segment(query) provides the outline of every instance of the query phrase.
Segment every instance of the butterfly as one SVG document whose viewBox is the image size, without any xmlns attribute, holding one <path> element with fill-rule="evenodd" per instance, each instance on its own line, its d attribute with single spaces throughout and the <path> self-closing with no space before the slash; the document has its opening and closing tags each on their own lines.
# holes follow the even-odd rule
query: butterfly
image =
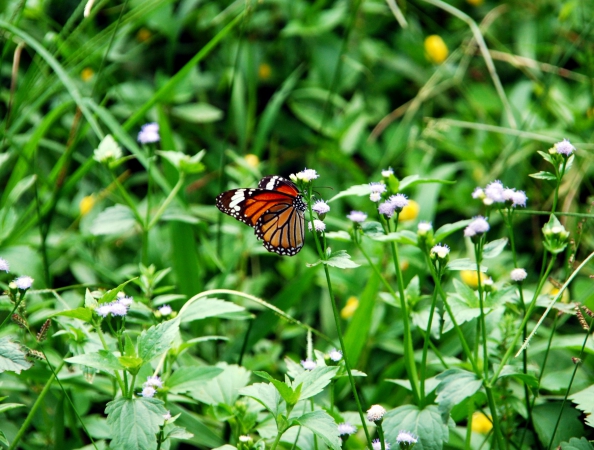
<svg viewBox="0 0 594 450">
<path fill-rule="evenodd" d="M 279 176 L 266 176 L 259 181 L 257 189 L 244 188 L 229 190 L 218 195 L 216 199 L 216 205 L 219 210 L 254 228 L 257 238 L 263 241 L 264 247 L 269 251 L 285 256 L 294 256 L 300 251 L 304 244 L 304 213 L 306 205 L 296 185 L 291 181 Z"/>
</svg>

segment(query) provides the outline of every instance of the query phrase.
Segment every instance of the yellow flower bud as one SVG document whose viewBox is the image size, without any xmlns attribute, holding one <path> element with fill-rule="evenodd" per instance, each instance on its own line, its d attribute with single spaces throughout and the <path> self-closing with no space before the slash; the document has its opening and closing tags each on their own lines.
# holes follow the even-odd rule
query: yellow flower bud
<svg viewBox="0 0 594 450">
<path fill-rule="evenodd" d="M 342 309 L 340 314 L 343 319 L 347 319 L 351 318 L 354 314 L 359 305 L 359 302 L 357 298 L 353 296 L 348 299 L 345 306 Z"/>
<path fill-rule="evenodd" d="M 258 70 L 258 77 L 262 80 L 266 80 L 270 77 L 272 72 L 271 67 L 268 63 L 263 63 L 259 65 Z"/>
<path fill-rule="evenodd" d="M 478 433 L 482 434 L 486 434 L 492 429 L 493 425 L 491 419 L 483 413 L 479 411 L 473 412 L 472 425 L 472 431 Z"/>
<path fill-rule="evenodd" d="M 136 39 L 140 42 L 144 42 L 151 38 L 153 36 L 152 35 L 151 31 L 146 28 L 142 28 L 137 32 Z"/>
<path fill-rule="evenodd" d="M 408 205 L 404 207 L 398 216 L 398 222 L 413 220 L 417 218 L 420 209 L 420 205 L 414 200 L 409 200 Z"/>
<path fill-rule="evenodd" d="M 259 157 L 253 154 L 246 154 L 244 157 L 244 158 L 246 162 L 250 167 L 257 168 L 259 164 Z"/>
<path fill-rule="evenodd" d="M 94 194 L 93 194 L 83 197 L 79 203 L 79 207 L 81 216 L 84 216 L 90 212 L 94 206 L 94 205 L 96 201 Z"/>
<path fill-rule="evenodd" d="M 476 271 L 470 270 L 461 270 L 460 275 L 462 280 L 465 284 L 474 289 L 478 288 L 478 276 Z M 480 274 L 481 278 L 481 284 L 484 286 L 485 281 L 489 279 L 489 278 L 485 273 L 481 272 Z"/>
<path fill-rule="evenodd" d="M 94 72 L 92 68 L 88 67 L 87 67 L 83 69 L 81 73 L 81 79 L 86 82 L 87 81 L 88 81 L 94 76 Z"/>
<path fill-rule="evenodd" d="M 444 62 L 449 54 L 448 49 L 445 43 L 442 38 L 438 35 L 431 35 L 426 38 L 424 42 L 424 46 L 427 58 L 432 62 L 436 64 L 440 64 Z"/>
<path fill-rule="evenodd" d="M 546 281 L 543 287 L 542 292 L 543 294 L 547 294 L 553 297 L 557 295 L 559 291 L 559 289 L 553 285 L 553 284 L 548 281 Z M 570 297 L 569 290 L 565 289 L 562 294 L 559 300 L 563 303 L 569 303 L 570 301 Z"/>
</svg>

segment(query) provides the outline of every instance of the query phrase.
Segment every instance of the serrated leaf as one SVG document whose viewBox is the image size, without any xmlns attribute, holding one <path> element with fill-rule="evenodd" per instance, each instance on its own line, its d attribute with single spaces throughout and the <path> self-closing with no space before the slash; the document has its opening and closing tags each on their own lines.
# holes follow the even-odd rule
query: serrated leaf
<svg viewBox="0 0 594 450">
<path fill-rule="evenodd" d="M 15 342 L 11 341 L 10 337 L 2 337 L 0 340 L 0 373 L 7 371 L 15 372 L 15 373 L 20 374 L 22 370 L 28 370 L 32 365 L 32 363 L 26 359 L 26 353 L 21 349 L 21 345 Z"/>
<path fill-rule="evenodd" d="M 339 369 L 337 366 L 319 366 L 310 371 L 304 371 L 295 378 L 293 382 L 293 386 L 302 385 L 300 400 L 303 400 L 314 396 L 321 392 L 332 380 L 337 373 Z"/>
<path fill-rule="evenodd" d="M 594 427 L 594 385 L 592 385 L 583 390 L 573 394 L 568 397 L 572 402 L 576 404 L 576 408 L 584 412 L 585 416 L 585 423 L 591 427 Z"/>
<path fill-rule="evenodd" d="M 84 307 L 78 307 L 70 310 L 62 311 L 53 314 L 49 317 L 57 316 L 61 316 L 75 318 L 81 320 L 85 322 L 91 322 L 92 318 L 93 312 L 92 310 Z"/>
<path fill-rule="evenodd" d="M 434 238 L 436 242 L 439 242 L 455 232 L 460 230 L 466 227 L 473 219 L 465 219 L 467 220 L 458 221 L 454 223 L 450 224 L 446 224 L 441 227 L 435 231 Z"/>
<path fill-rule="evenodd" d="M 119 361 L 117 357 L 107 350 L 100 350 L 97 352 L 82 354 L 65 359 L 66 362 L 73 364 L 79 364 L 96 369 L 103 370 L 123 370 L 124 366 Z"/>
<path fill-rule="evenodd" d="M 204 298 L 194 302 L 184 309 L 183 313 L 180 315 L 182 323 L 198 320 L 210 317 L 223 317 L 232 318 L 238 314 L 244 312 L 245 308 L 228 301 L 215 298 Z"/>
<path fill-rule="evenodd" d="M 203 366 L 205 367 L 181 367 L 175 370 L 173 374 L 166 381 L 165 386 L 169 387 L 169 391 L 176 394 L 179 394 L 187 392 L 197 388 L 201 384 L 212 379 L 222 373 L 223 369 L 219 367 Z"/>
<path fill-rule="evenodd" d="M 146 362 L 148 362 L 170 349 L 171 346 L 174 340 L 178 335 L 179 331 L 179 316 L 174 319 L 165 321 L 142 332 L 137 341 L 138 352 L 138 356 Z"/>
<path fill-rule="evenodd" d="M 338 193 L 328 201 L 328 203 L 340 198 L 350 196 L 362 196 L 371 194 L 371 189 L 369 184 L 365 184 L 363 185 L 356 185 Z"/>
<path fill-rule="evenodd" d="M 416 405 L 405 405 L 387 412 L 384 417 L 383 426 L 385 433 L 386 441 L 391 442 L 395 442 L 400 430 L 405 430 L 416 434 L 419 438 L 414 450 L 441 450 L 444 443 L 448 441 L 449 435 L 449 430 L 447 425 L 443 421 L 440 413 L 436 405 L 431 405 L 420 411 Z"/>
<path fill-rule="evenodd" d="M 242 367 L 235 365 L 229 365 L 225 363 L 220 363 L 215 366 L 222 368 L 223 372 L 205 383 L 201 384 L 190 392 L 191 397 L 206 404 L 213 405 L 223 404 L 230 405 L 234 404 L 239 395 L 239 389 L 243 388 L 249 381 L 251 372 Z"/>
<path fill-rule="evenodd" d="M 533 174 L 529 174 L 530 177 L 537 179 L 550 180 L 554 181 L 558 178 L 553 174 L 549 172 L 545 171 L 541 171 Z"/>
<path fill-rule="evenodd" d="M 329 259 L 323 262 L 323 263 L 333 267 L 344 269 L 349 268 L 355 268 L 360 266 L 351 260 L 351 256 L 344 250 L 341 250 L 333 253 L 332 254 Z"/>
<path fill-rule="evenodd" d="M 297 384 L 295 390 L 288 384 L 276 379 L 266 372 L 260 371 L 254 371 L 254 375 L 259 376 L 269 381 L 277 390 L 280 395 L 287 404 L 291 405 L 295 405 L 299 400 L 299 395 L 301 391 L 302 384 Z"/>
<path fill-rule="evenodd" d="M 563 442 L 560 444 L 561 450 L 594 450 L 594 446 L 584 437 L 579 438 L 573 437 L 567 442 Z"/>
<path fill-rule="evenodd" d="M 341 441 L 339 437 L 337 425 L 333 418 L 324 411 L 313 411 L 303 415 L 294 420 L 294 421 L 310 430 L 318 437 L 329 447 L 334 450 L 341 450 Z"/>
<path fill-rule="evenodd" d="M 546 152 L 538 151 L 536 152 L 543 157 L 543 159 L 553 165 L 555 165 L 555 162 L 554 162 L 551 154 Z"/>
<path fill-rule="evenodd" d="M 283 405 L 283 401 L 278 390 L 270 383 L 255 383 L 255 384 L 245 387 L 239 390 L 240 394 L 254 399 L 260 403 L 270 412 L 271 412 L 275 418 L 279 414 L 287 412 Z"/>
<path fill-rule="evenodd" d="M 477 267 L 476 262 L 471 260 L 468 258 L 461 258 L 449 262 L 446 267 L 447 270 L 455 271 L 468 270 L 476 271 Z M 480 265 L 480 272 L 487 272 L 487 267 Z"/>
<path fill-rule="evenodd" d="M 109 448 L 127 450 L 152 450 L 157 448 L 156 433 L 160 432 L 159 428 L 164 422 L 163 416 L 167 411 L 164 406 L 164 402 L 158 399 L 141 397 L 131 399 L 119 397 L 107 404 L 105 411 L 107 415 L 107 423 L 111 428 L 112 441 Z"/>
<path fill-rule="evenodd" d="M 118 204 L 107 208 L 98 215 L 95 219 L 89 230 L 94 235 L 101 235 L 122 234 L 130 230 L 135 226 L 136 222 L 133 212 L 129 207 Z"/>
<path fill-rule="evenodd" d="M 466 398 L 471 396 L 482 387 L 482 380 L 474 373 L 459 369 L 449 369 L 436 376 L 440 382 L 437 388 L 437 395 L 436 402 L 439 406 L 439 410 L 447 417 L 450 411 L 456 404 L 460 403 Z"/>
</svg>

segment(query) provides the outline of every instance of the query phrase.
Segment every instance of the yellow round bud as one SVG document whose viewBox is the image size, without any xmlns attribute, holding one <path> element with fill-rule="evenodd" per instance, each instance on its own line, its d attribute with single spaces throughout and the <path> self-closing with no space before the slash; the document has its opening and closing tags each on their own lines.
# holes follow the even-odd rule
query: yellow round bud
<svg viewBox="0 0 594 450">
<path fill-rule="evenodd" d="M 270 78 L 272 72 L 271 67 L 268 63 L 263 63 L 259 65 L 258 70 L 258 77 L 263 80 L 268 80 L 266 79 Z"/>
<path fill-rule="evenodd" d="M 474 289 L 478 288 L 478 276 L 476 271 L 470 270 L 461 270 L 460 275 L 462 280 L 465 284 Z M 489 279 L 489 278 L 485 273 L 481 272 L 480 274 L 481 278 L 481 284 L 484 285 L 485 281 Z"/>
<path fill-rule="evenodd" d="M 355 297 L 353 296 L 348 299 L 345 306 L 342 309 L 340 314 L 343 319 L 347 319 L 351 318 L 354 314 L 359 305 L 359 300 Z"/>
<path fill-rule="evenodd" d="M 146 28 L 142 28 L 137 32 L 136 39 L 140 42 L 144 42 L 151 38 L 153 36 L 152 35 L 151 31 Z"/>
<path fill-rule="evenodd" d="M 94 206 L 94 205 L 96 201 L 94 194 L 93 194 L 83 197 L 79 203 L 79 207 L 81 216 L 84 216 L 90 212 Z"/>
<path fill-rule="evenodd" d="M 398 222 L 413 220 L 417 218 L 420 209 L 420 205 L 414 200 L 409 200 L 408 205 L 404 207 L 398 216 Z"/>
<path fill-rule="evenodd" d="M 246 154 L 244 157 L 244 159 L 249 166 L 253 168 L 257 168 L 259 164 L 259 157 L 253 154 Z"/>
<path fill-rule="evenodd" d="M 480 411 L 473 412 L 472 425 L 472 431 L 478 433 L 482 434 L 486 434 L 492 430 L 493 426 L 492 422 L 490 418 Z"/>
<path fill-rule="evenodd" d="M 87 67 L 83 69 L 81 73 L 81 79 L 86 82 L 93 78 L 94 74 L 93 68 Z"/>
<path fill-rule="evenodd" d="M 424 46 L 427 58 L 432 62 L 436 64 L 440 64 L 444 62 L 447 57 L 449 52 L 447 46 L 443 40 L 439 35 L 431 35 L 426 38 L 424 42 Z"/>
</svg>

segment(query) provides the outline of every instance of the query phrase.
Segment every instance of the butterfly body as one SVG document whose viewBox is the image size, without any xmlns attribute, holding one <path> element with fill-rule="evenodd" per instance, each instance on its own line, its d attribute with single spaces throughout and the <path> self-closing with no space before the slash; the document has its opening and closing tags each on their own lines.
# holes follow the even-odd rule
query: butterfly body
<svg viewBox="0 0 594 450">
<path fill-rule="evenodd" d="M 304 243 L 304 213 L 306 209 L 306 205 L 302 198 L 296 185 L 289 180 L 278 176 L 268 176 L 259 181 L 258 188 L 241 188 L 224 192 L 216 197 L 216 205 L 221 211 L 254 228 L 257 238 L 263 241 L 263 245 L 267 250 L 285 256 L 293 256 L 300 251 Z"/>
</svg>

